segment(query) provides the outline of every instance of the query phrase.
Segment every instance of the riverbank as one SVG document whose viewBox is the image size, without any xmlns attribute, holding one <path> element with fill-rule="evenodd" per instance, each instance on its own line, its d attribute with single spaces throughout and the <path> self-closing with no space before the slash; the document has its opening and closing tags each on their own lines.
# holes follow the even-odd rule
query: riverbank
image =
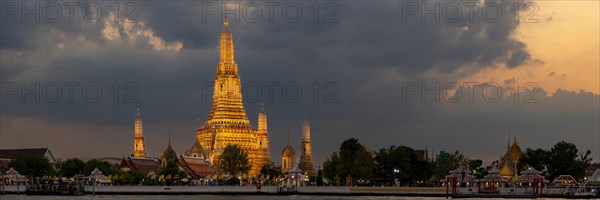
<svg viewBox="0 0 600 200">
<path fill-rule="evenodd" d="M 446 188 L 440 187 L 297 187 L 295 192 L 281 193 L 277 193 L 277 186 L 264 186 L 259 189 L 254 186 L 98 186 L 94 187 L 86 185 L 85 190 L 87 194 L 106 195 L 254 195 L 262 195 L 281 196 L 296 195 L 329 196 L 404 196 L 409 197 L 413 196 L 426 197 L 447 197 Z M 501 188 L 499 196 L 482 196 L 469 190 L 459 191 L 461 198 L 475 197 L 473 198 L 510 198 L 511 196 L 524 198 L 515 194 L 525 194 L 528 188 Z M 598 198 L 598 196 L 575 196 L 559 195 L 557 191 L 547 190 L 547 193 L 537 196 L 530 196 L 530 198 L 540 197 L 549 198 Z M 17 194 L 17 186 L 5 186 L 5 194 Z M 24 194 L 26 189 L 22 185 L 19 189 L 19 193 Z"/>
</svg>

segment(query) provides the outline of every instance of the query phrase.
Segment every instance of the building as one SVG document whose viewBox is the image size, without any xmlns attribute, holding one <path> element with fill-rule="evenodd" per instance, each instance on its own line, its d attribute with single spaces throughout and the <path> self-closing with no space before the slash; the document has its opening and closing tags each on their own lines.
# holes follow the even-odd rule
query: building
<svg viewBox="0 0 600 200">
<path fill-rule="evenodd" d="M 514 137 L 514 140 L 512 144 L 508 142 L 507 150 L 503 157 L 501 156 L 499 165 L 500 169 L 500 176 L 501 176 L 506 179 L 511 179 L 511 180 L 517 177 L 517 163 L 521 158 L 523 156 L 523 152 L 518 144 L 516 137 Z"/>
<path fill-rule="evenodd" d="M 55 168 L 57 163 L 56 159 L 52 153 L 48 148 L 26 148 L 22 149 L 0 149 L 0 165 L 2 165 L 6 168 L 8 169 L 9 168 L 9 164 L 11 160 L 18 156 L 24 155 L 25 156 L 32 156 L 43 157 L 47 159 L 51 165 L 51 166 Z"/>
<path fill-rule="evenodd" d="M 189 175 L 194 179 L 202 179 L 206 178 L 211 175 L 214 174 L 214 170 L 209 160 L 204 158 L 198 157 L 193 157 L 181 156 L 177 159 L 178 161 L 179 167 L 184 169 L 188 175 Z"/>
<path fill-rule="evenodd" d="M 264 107 L 265 106 L 261 103 L 259 111 L 258 120 L 258 127 L 257 134 L 259 142 L 259 147 L 260 147 L 259 151 L 261 155 L 262 159 L 262 163 L 265 165 L 269 164 L 267 165 L 273 166 L 273 163 L 270 156 L 269 147 L 268 129 L 267 126 L 267 119 Z"/>
<path fill-rule="evenodd" d="M 215 166 L 226 145 L 237 145 L 247 153 L 251 168 L 249 173 L 249 177 L 257 177 L 262 167 L 271 164 L 268 148 L 268 135 L 266 123 L 266 115 L 263 111 L 259 115 L 259 127 L 260 131 L 252 128 L 246 115 L 242 100 L 240 77 L 238 73 L 238 66 L 235 62 L 234 57 L 234 48 L 232 34 L 229 30 L 227 20 L 224 21 L 224 29 L 220 37 L 220 59 L 216 69 L 216 75 L 214 83 L 213 100 L 212 108 L 209 116 L 204 125 L 196 130 L 196 140 L 194 145 L 195 151 L 190 150 L 189 154 L 198 153 L 205 153 L 210 162 Z"/>
<path fill-rule="evenodd" d="M 422 149 L 424 150 L 414 150 L 415 153 L 417 157 L 417 161 L 418 160 L 422 161 L 429 160 L 428 154 L 428 150 L 426 149 Z"/>
<path fill-rule="evenodd" d="M 145 157 L 145 146 L 143 134 L 142 120 L 139 108 L 138 108 L 134 123 L 134 148 L 133 157 L 139 157 L 141 158 Z"/>
<path fill-rule="evenodd" d="M 289 132 L 288 134 L 288 140 L 286 145 L 282 152 L 281 157 L 281 173 L 285 174 L 295 169 L 296 163 L 296 155 L 295 151 L 292 146 L 291 143 L 289 136 Z"/>
<path fill-rule="evenodd" d="M 214 173 L 213 168 L 208 159 L 205 158 L 204 153 L 200 152 L 197 152 L 197 145 L 193 146 L 191 152 L 189 149 L 188 152 L 193 156 L 183 156 L 177 157 L 176 153 L 173 149 L 170 143 L 170 138 L 169 143 L 166 149 L 161 157 L 161 162 L 162 168 L 165 168 L 169 162 L 176 164 L 180 170 L 184 170 L 192 179 L 203 179 L 210 175 Z"/>
<path fill-rule="evenodd" d="M 170 137 L 169 140 L 168 145 L 166 149 L 163 153 L 161 157 L 161 164 L 162 168 L 165 168 L 169 162 L 176 164 L 178 163 L 177 156 L 176 152 L 173 149 L 170 142 Z"/>
<path fill-rule="evenodd" d="M 155 173 L 156 174 L 160 173 L 161 168 L 161 164 L 159 160 L 154 158 L 146 158 L 127 156 L 129 157 L 123 157 L 121 162 L 119 166 L 121 170 L 122 171 L 126 172 L 131 170 L 134 171 L 147 175 L 151 172 Z"/>
<path fill-rule="evenodd" d="M 299 169 L 306 175 L 311 177 L 315 175 L 315 170 L 312 158 L 312 150 L 310 136 L 310 126 L 308 120 L 308 119 L 305 115 L 302 130 L 303 135 L 302 142 L 302 152 L 299 165 Z"/>
</svg>

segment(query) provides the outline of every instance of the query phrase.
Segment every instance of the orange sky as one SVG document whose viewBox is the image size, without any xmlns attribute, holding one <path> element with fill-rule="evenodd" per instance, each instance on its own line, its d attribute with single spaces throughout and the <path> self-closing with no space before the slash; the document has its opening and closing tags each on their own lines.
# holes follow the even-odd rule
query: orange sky
<svg viewBox="0 0 600 200">
<path fill-rule="evenodd" d="M 600 43 L 599 39 L 600 35 L 599 27 L 600 20 L 599 1 L 537 1 L 540 10 L 534 16 L 540 21 L 536 23 L 521 23 L 515 37 L 527 44 L 533 60 L 524 66 L 511 69 L 505 67 L 491 68 L 465 78 L 461 81 L 476 81 L 481 82 L 492 81 L 501 82 L 505 80 L 514 78 L 521 85 L 530 82 L 535 82 L 550 94 L 560 88 L 572 91 L 584 90 L 599 95 L 600 79 Z M 524 16 L 530 12 L 525 11 L 520 16 Z M 538 60 L 543 62 L 534 62 Z M 549 75 L 554 72 L 553 76 Z"/>
</svg>

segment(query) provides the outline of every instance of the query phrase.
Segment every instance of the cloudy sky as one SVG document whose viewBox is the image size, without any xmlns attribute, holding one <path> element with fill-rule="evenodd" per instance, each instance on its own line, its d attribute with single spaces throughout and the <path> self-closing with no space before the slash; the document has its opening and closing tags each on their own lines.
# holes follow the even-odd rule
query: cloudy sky
<svg viewBox="0 0 600 200">
<path fill-rule="evenodd" d="M 318 166 L 347 138 L 354 137 L 373 150 L 398 144 L 433 151 L 460 151 L 470 158 L 479 158 L 488 163 L 504 153 L 510 134 L 517 137 L 522 148 L 548 148 L 562 140 L 575 143 L 581 150 L 591 150 L 595 160 L 600 159 L 600 140 L 599 1 L 430 1 L 345 1 L 324 2 L 290 1 L 274 2 L 146 1 L 92 1 L 47 3 L 2 1 L 0 39 L 2 94 L 0 148 L 49 147 L 57 157 L 120 157 L 133 151 L 133 124 L 136 108 L 141 107 L 147 155 L 160 156 L 166 147 L 169 136 L 176 152 L 183 152 L 193 145 L 197 120 L 205 121 L 210 111 L 212 93 L 205 88 L 213 81 L 218 60 L 218 41 L 224 15 L 228 14 L 245 97 L 245 107 L 251 122 L 256 127 L 259 103 L 264 101 L 268 119 L 271 155 L 277 164 L 289 130 L 296 149 L 300 148 L 302 118 L 306 113 L 311 123 L 313 153 Z"/>
</svg>

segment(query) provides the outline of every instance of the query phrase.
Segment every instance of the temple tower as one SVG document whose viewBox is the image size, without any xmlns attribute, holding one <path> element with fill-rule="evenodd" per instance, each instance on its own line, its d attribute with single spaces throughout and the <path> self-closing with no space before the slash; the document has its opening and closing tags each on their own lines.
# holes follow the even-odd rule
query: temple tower
<svg viewBox="0 0 600 200">
<path fill-rule="evenodd" d="M 263 165 L 272 165 L 272 161 L 270 156 L 269 145 L 268 133 L 267 124 L 267 119 L 263 104 L 261 103 L 258 116 L 258 128 L 257 132 L 259 144 L 259 148 L 261 160 L 263 160 Z"/>
<path fill-rule="evenodd" d="M 315 171 L 312 158 L 312 152 L 310 136 L 310 126 L 308 120 L 308 119 L 305 115 L 302 130 L 303 135 L 302 140 L 302 152 L 299 165 L 299 169 L 307 175 L 310 176 L 314 176 L 315 172 Z"/>
<path fill-rule="evenodd" d="M 137 114 L 135 118 L 134 125 L 134 134 L 135 132 L 134 139 L 134 150 L 133 157 L 145 157 L 145 146 L 143 134 L 142 120 L 140 112 L 140 111 L 139 107 L 137 110 Z"/>
<path fill-rule="evenodd" d="M 230 144 L 237 145 L 248 154 L 249 162 L 251 166 L 249 177 L 256 177 L 260 172 L 261 167 L 265 164 L 261 146 L 266 146 L 268 149 L 268 143 L 262 144 L 257 130 L 252 128 L 247 117 L 242 100 L 240 78 L 238 74 L 238 67 L 234 59 L 234 47 L 232 34 L 229 29 L 229 25 L 225 17 L 223 30 L 220 37 L 220 58 L 216 68 L 216 75 L 214 83 L 213 100 L 211 111 L 205 125 L 196 131 L 196 139 L 198 144 L 193 147 L 204 148 L 210 162 L 218 168 L 217 161 L 226 146 Z M 266 116 L 265 117 L 264 129 L 266 132 Z"/>
</svg>

